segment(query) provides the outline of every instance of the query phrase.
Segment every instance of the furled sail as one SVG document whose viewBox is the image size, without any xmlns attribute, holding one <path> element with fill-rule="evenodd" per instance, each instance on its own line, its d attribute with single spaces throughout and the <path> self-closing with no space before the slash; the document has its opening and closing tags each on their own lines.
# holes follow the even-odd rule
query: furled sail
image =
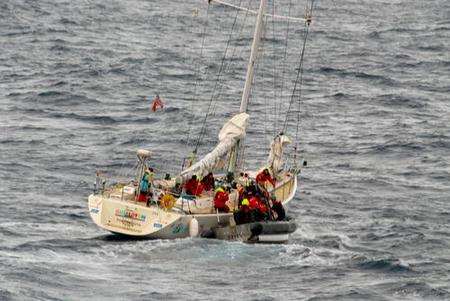
<svg viewBox="0 0 450 301">
<path fill-rule="evenodd" d="M 291 139 L 287 136 L 283 134 L 278 134 L 274 139 L 271 144 L 271 148 L 268 159 L 268 165 L 269 167 L 272 171 L 275 176 L 283 169 L 283 150 L 286 145 L 292 143 Z"/>
<path fill-rule="evenodd" d="M 194 175 L 202 177 L 211 171 L 213 171 L 216 166 L 230 151 L 240 139 L 244 138 L 246 131 L 247 124 L 249 116 L 247 113 L 241 113 L 234 116 L 224 125 L 219 133 L 219 144 L 209 153 L 200 160 L 187 169 L 181 172 L 179 176 L 182 182 L 184 182 Z"/>
</svg>

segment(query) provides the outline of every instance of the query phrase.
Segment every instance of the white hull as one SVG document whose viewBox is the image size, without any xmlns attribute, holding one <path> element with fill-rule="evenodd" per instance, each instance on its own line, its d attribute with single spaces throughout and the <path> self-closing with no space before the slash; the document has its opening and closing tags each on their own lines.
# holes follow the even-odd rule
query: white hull
<svg viewBox="0 0 450 301">
<path fill-rule="evenodd" d="M 210 229 L 219 225 L 227 225 L 234 213 L 190 214 L 176 208 L 166 211 L 154 205 L 148 207 L 134 202 L 121 200 L 121 198 L 116 196 L 94 195 L 89 195 L 89 210 L 92 220 L 100 227 L 111 232 L 129 236 L 140 237 L 144 237 L 156 239 L 171 239 L 189 237 L 191 232 L 189 230 L 191 222 L 194 218 L 198 221 L 198 231 L 194 235 Z M 295 195 L 297 188 L 297 176 L 292 176 L 290 179 L 277 186 L 274 192 L 279 200 L 285 205 L 292 200 Z"/>
</svg>

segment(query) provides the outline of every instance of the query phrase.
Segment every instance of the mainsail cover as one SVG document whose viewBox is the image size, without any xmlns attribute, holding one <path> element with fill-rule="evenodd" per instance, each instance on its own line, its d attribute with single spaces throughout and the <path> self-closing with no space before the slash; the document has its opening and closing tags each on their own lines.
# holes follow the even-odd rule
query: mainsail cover
<svg viewBox="0 0 450 301">
<path fill-rule="evenodd" d="M 278 134 L 274 139 L 271 144 L 271 149 L 269 154 L 268 163 L 269 168 L 271 169 L 274 175 L 277 175 L 283 168 L 283 150 L 286 145 L 292 143 L 291 139 L 287 136 L 283 134 Z"/>
<path fill-rule="evenodd" d="M 247 113 L 241 113 L 232 117 L 222 128 L 218 135 L 219 143 L 214 149 L 200 160 L 187 169 L 186 169 L 180 173 L 181 181 L 184 182 L 194 175 L 202 177 L 206 175 L 209 172 L 214 170 L 214 168 L 224 156 L 228 154 L 238 141 L 245 137 L 246 129 L 249 116 Z"/>
</svg>

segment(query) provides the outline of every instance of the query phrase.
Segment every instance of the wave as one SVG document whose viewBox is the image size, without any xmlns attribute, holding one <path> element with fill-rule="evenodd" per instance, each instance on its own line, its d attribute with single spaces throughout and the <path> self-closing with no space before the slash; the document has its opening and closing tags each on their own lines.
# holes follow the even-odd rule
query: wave
<svg viewBox="0 0 450 301">
<path fill-rule="evenodd" d="M 19 252 L 34 251 L 42 249 L 48 249 L 54 251 L 63 250 L 67 250 L 75 252 L 79 252 L 83 253 L 90 247 L 98 247 L 102 245 L 98 241 L 87 239 L 54 239 L 49 239 L 41 240 L 26 242 L 10 248 L 11 251 Z"/>
<path fill-rule="evenodd" d="M 400 150 L 405 151 L 414 151 L 412 152 L 422 151 L 425 149 L 425 145 L 421 144 L 417 142 L 409 142 L 407 141 L 403 142 L 400 140 L 393 140 L 395 141 L 390 141 L 386 143 L 374 145 L 366 148 L 361 148 L 359 149 L 364 151 L 362 152 L 366 154 L 372 153 L 379 154 L 386 154 L 389 152 L 395 152 Z"/>
<path fill-rule="evenodd" d="M 391 106 L 400 106 L 412 108 L 423 108 L 428 105 L 428 100 L 423 98 L 420 98 L 416 96 L 410 96 L 408 97 L 400 95 L 392 94 L 383 94 L 385 95 L 380 95 L 376 97 L 375 96 L 375 100 L 381 103 Z"/>
<path fill-rule="evenodd" d="M 80 94 L 74 94 L 69 92 L 52 90 L 46 90 L 34 95 L 30 95 L 24 100 L 29 101 L 36 101 L 40 103 L 49 104 L 54 104 L 60 106 L 89 105 L 95 105 L 101 103 L 100 101 L 88 97 Z M 59 81 L 50 85 L 53 86 L 58 86 L 66 84 L 64 81 Z"/>
<path fill-rule="evenodd" d="M 79 23 L 73 20 L 71 20 L 67 18 L 63 18 L 65 17 L 62 18 L 58 21 L 62 24 L 67 25 L 79 25 Z"/>
<path fill-rule="evenodd" d="M 16 298 L 14 298 L 14 296 L 11 292 L 6 289 L 0 288 L 0 300 L 7 301 L 12 300 L 16 300 Z"/>
<path fill-rule="evenodd" d="M 63 45 L 54 45 L 50 47 L 49 50 L 53 52 L 68 52 L 72 49 L 68 47 Z"/>
<path fill-rule="evenodd" d="M 428 300 L 432 299 L 434 300 L 438 299 L 439 300 L 450 300 L 450 294 L 447 290 L 440 288 L 434 288 L 429 285 L 425 282 L 417 281 L 412 281 L 400 285 L 396 285 L 396 287 L 389 290 L 395 295 L 411 297 L 415 299 L 419 296 Z"/>
<path fill-rule="evenodd" d="M 94 124 L 111 125 L 119 123 L 116 119 L 108 116 L 100 115 L 82 115 L 74 113 L 52 113 L 48 115 L 53 118 L 60 119 L 72 119 Z"/>
<path fill-rule="evenodd" d="M 377 270 L 396 273 L 399 272 L 412 272 L 413 270 L 409 264 L 399 259 L 391 258 L 371 259 L 361 255 L 359 256 L 354 256 L 352 259 L 356 264 L 359 268 L 367 270 Z"/>
<path fill-rule="evenodd" d="M 364 292 L 359 289 L 354 288 L 346 292 L 332 294 L 330 293 L 325 294 L 323 293 L 318 296 L 312 297 L 305 300 L 310 301 L 324 301 L 328 300 L 332 301 L 339 300 L 382 300 L 379 295 L 376 294 L 372 292 Z"/>
<path fill-rule="evenodd" d="M 363 79 L 377 82 L 378 83 L 390 86 L 393 86 L 395 82 L 390 78 L 386 76 L 380 75 L 371 74 L 363 72 L 353 71 L 342 69 L 330 67 L 321 67 L 319 70 L 320 73 L 333 74 L 344 77 L 351 77 Z"/>
</svg>

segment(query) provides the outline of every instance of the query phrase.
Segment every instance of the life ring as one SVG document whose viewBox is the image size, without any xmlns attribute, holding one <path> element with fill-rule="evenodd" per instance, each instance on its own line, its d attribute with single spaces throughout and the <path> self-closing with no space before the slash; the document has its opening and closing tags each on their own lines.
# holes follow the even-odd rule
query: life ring
<svg viewBox="0 0 450 301">
<path fill-rule="evenodd" d="M 160 204 L 163 209 L 168 210 L 172 209 L 176 202 L 176 199 L 170 194 L 167 194 L 163 195 L 160 201 Z"/>
</svg>

